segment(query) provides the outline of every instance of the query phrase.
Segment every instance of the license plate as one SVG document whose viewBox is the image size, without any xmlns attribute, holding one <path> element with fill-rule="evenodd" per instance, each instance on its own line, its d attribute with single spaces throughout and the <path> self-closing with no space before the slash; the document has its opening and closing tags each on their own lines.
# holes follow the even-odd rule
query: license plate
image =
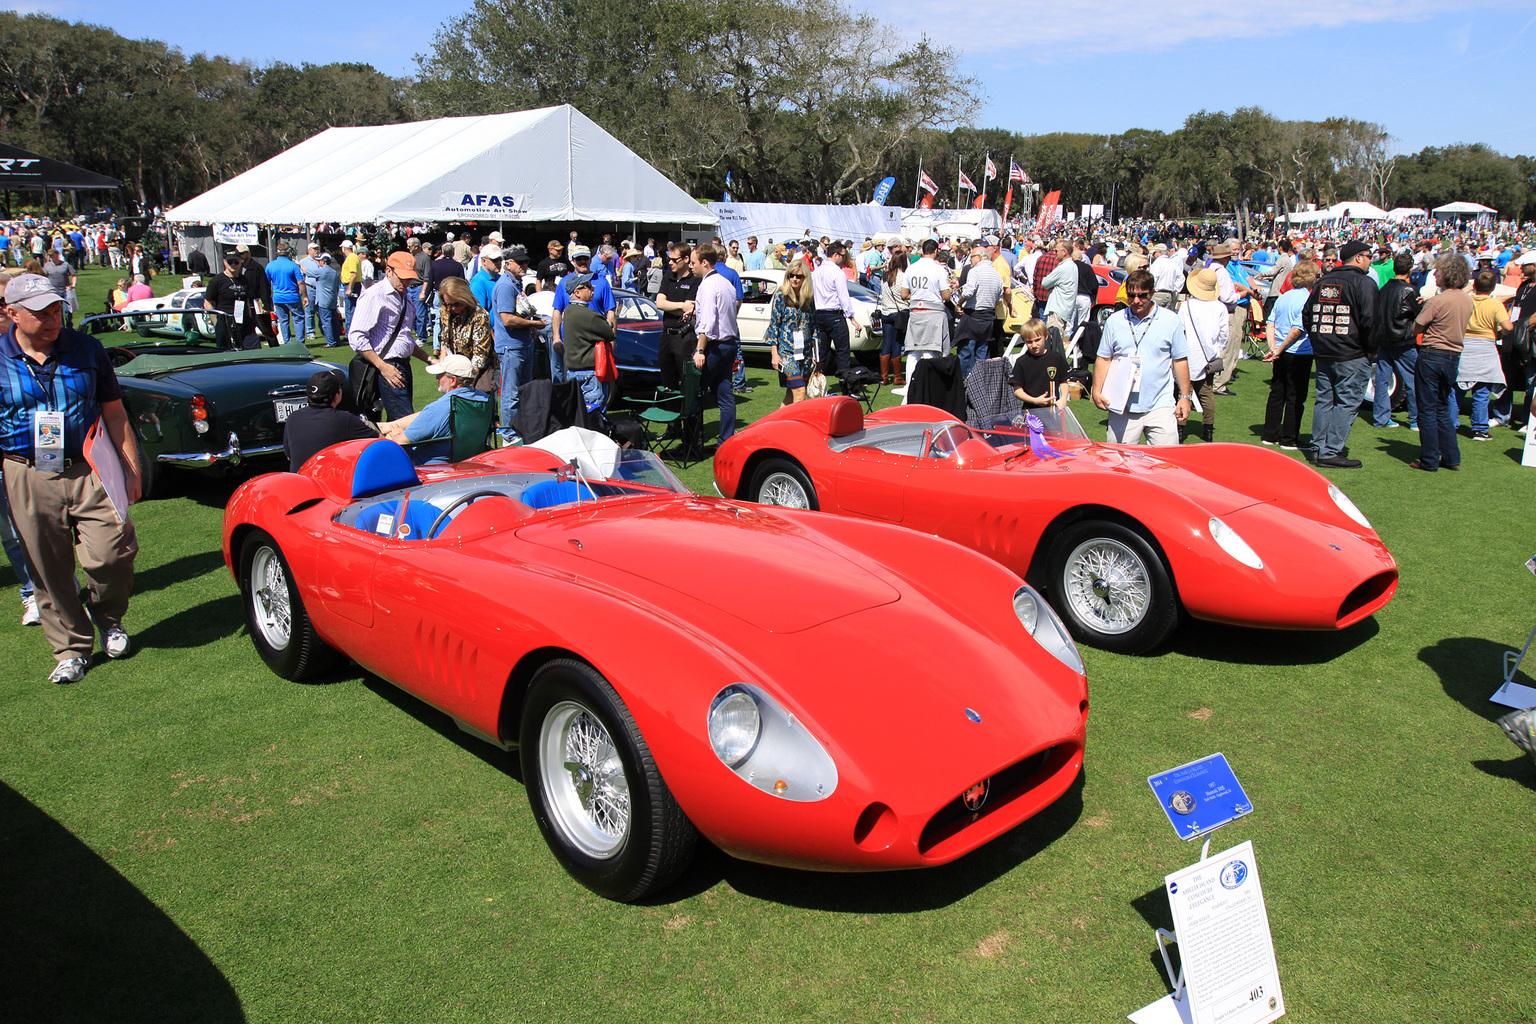
<svg viewBox="0 0 1536 1024">
<path fill-rule="evenodd" d="M 275 400 L 273 404 L 277 422 L 281 425 L 294 412 L 307 406 L 308 404 L 307 398 L 287 400 L 283 399 Z"/>
</svg>

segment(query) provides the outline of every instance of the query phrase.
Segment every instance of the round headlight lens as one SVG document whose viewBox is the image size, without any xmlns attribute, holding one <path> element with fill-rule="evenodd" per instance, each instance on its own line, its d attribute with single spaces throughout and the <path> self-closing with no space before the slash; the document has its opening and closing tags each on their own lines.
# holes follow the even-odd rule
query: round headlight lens
<svg viewBox="0 0 1536 1024">
<path fill-rule="evenodd" d="M 1330 484 L 1328 488 L 1328 494 L 1338 508 L 1353 520 L 1369 530 L 1372 525 L 1359 509 L 1336 485 Z"/>
<path fill-rule="evenodd" d="M 727 766 L 734 767 L 750 756 L 757 742 L 761 729 L 761 719 L 756 702 L 748 693 L 737 690 L 720 694 L 712 705 L 708 718 L 708 730 L 711 743 L 716 754 Z"/>
<path fill-rule="evenodd" d="M 1263 562 L 1256 553 L 1238 533 L 1218 518 L 1212 517 L 1208 524 L 1211 535 L 1222 548 L 1237 561 L 1256 569 L 1264 569 Z"/>
</svg>

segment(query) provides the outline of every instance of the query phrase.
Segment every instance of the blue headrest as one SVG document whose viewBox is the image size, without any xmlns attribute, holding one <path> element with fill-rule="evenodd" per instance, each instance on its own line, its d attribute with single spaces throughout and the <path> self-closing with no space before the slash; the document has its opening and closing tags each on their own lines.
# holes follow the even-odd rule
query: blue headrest
<svg viewBox="0 0 1536 1024">
<path fill-rule="evenodd" d="M 395 442 L 382 438 L 365 448 L 356 461 L 353 474 L 351 495 L 354 499 L 415 485 L 421 482 L 415 467 L 405 449 Z"/>
<path fill-rule="evenodd" d="M 582 500 L 591 500 L 595 498 L 594 493 L 585 485 L 577 481 L 546 480 L 529 486 L 519 496 L 519 500 L 530 507 L 537 509 L 549 508 Z"/>
</svg>

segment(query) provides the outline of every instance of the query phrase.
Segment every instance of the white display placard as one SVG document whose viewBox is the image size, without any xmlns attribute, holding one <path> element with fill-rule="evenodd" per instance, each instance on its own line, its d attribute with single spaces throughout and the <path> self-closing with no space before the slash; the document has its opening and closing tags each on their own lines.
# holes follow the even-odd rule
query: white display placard
<svg viewBox="0 0 1536 1024">
<path fill-rule="evenodd" d="M 1536 466 L 1536 429 L 1531 429 L 1526 432 L 1523 448 L 1521 464 L 1525 467 Z"/>
<path fill-rule="evenodd" d="M 236 245 L 254 245 L 259 244 L 259 225 L 251 223 L 235 224 L 226 224 L 216 223 L 212 226 L 214 241 L 219 244 Z"/>
<path fill-rule="evenodd" d="M 1171 906 L 1186 989 L 1184 994 L 1191 1024 L 1266 1024 L 1283 1016 L 1285 1011 L 1268 920 L 1251 840 L 1165 877 L 1165 884 Z"/>
</svg>

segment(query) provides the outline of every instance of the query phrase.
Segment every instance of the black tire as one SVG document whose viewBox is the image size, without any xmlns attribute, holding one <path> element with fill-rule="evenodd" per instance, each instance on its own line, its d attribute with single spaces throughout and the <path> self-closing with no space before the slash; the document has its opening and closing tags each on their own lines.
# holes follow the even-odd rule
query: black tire
<svg viewBox="0 0 1536 1024">
<path fill-rule="evenodd" d="M 819 501 L 813 484 L 801 466 L 787 458 L 768 458 L 757 467 L 748 490 L 749 500 L 759 503 L 814 510 L 819 510 Z M 802 503 L 792 499 L 796 488 L 803 499 Z"/>
<path fill-rule="evenodd" d="M 282 678 L 298 681 L 312 678 L 333 666 L 339 659 L 338 654 L 321 640 L 312 626 L 290 568 L 275 540 L 263 531 L 256 530 L 246 539 L 241 552 L 240 585 L 248 628 L 257 651 L 267 665 Z M 282 611 L 286 607 L 288 624 L 285 637 L 281 627 Z"/>
<path fill-rule="evenodd" d="M 520 757 L 528 797 L 536 821 L 552 853 L 570 875 L 596 894 L 621 902 L 634 902 L 665 887 L 689 865 L 698 835 L 666 786 L 630 713 L 609 683 L 586 663 L 563 658 L 544 665 L 533 677 L 524 705 L 520 731 Z"/>
<path fill-rule="evenodd" d="M 157 462 L 150 460 L 147 456 L 140 437 L 130 421 L 129 428 L 133 434 L 140 471 L 140 483 L 141 489 L 140 500 L 149 500 L 157 494 L 160 488 L 160 480 L 161 469 Z"/>
<path fill-rule="evenodd" d="M 1050 574 L 1051 602 L 1080 642 L 1119 653 L 1138 654 L 1150 650 L 1167 638 L 1177 624 L 1179 608 L 1174 588 L 1160 555 L 1140 531 L 1119 523 L 1093 519 L 1069 526 L 1056 541 L 1057 551 Z"/>
</svg>

